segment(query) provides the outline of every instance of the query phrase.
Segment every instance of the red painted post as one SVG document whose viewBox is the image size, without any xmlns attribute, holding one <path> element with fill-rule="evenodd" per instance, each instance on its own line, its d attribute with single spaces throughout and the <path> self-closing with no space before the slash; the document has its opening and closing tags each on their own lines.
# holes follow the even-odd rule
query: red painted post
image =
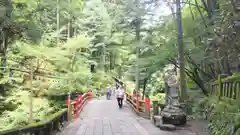
<svg viewBox="0 0 240 135">
<path fill-rule="evenodd" d="M 74 105 L 74 114 L 75 118 L 78 118 L 78 106 L 79 102 L 77 97 L 74 101 L 75 102 Z"/>
<path fill-rule="evenodd" d="M 73 111 L 74 115 L 73 113 L 73 118 L 76 118 L 76 100 L 74 98 L 73 103 L 74 103 L 73 106 Z"/>
<path fill-rule="evenodd" d="M 67 96 L 65 103 L 68 105 L 70 101 L 69 96 Z"/>
<path fill-rule="evenodd" d="M 145 105 L 148 110 L 149 112 L 150 110 L 150 99 L 146 97 L 145 98 Z"/>
<path fill-rule="evenodd" d="M 80 95 L 78 96 L 79 104 L 78 109 L 79 113 L 80 113 L 82 109 L 81 110 L 82 106 L 82 95 Z"/>
</svg>

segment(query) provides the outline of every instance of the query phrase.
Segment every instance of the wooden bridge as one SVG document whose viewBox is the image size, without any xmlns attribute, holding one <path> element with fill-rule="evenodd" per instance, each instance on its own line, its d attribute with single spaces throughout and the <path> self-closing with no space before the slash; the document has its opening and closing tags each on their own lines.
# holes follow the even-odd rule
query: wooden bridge
<svg viewBox="0 0 240 135">
<path fill-rule="evenodd" d="M 131 95 L 126 93 L 126 100 L 124 104 L 124 107 L 120 109 L 117 104 L 116 98 L 114 97 L 110 100 L 106 100 L 105 97 L 96 98 L 92 98 L 93 93 L 84 93 L 86 94 L 79 95 L 74 101 L 68 102 L 68 109 L 65 109 L 58 113 L 53 116 L 51 120 L 42 123 L 34 124 L 24 128 L 6 131 L 0 132 L 0 135 L 195 135 L 192 131 L 185 129 L 180 129 L 173 132 L 162 131 L 158 128 L 154 126 L 150 119 L 150 115 L 149 111 L 148 106 L 145 101 L 139 100 Z"/>
</svg>

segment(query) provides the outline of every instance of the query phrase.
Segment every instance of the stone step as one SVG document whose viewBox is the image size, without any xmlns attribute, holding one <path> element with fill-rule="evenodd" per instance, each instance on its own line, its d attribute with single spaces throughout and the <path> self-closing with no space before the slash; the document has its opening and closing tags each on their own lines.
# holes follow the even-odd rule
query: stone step
<svg viewBox="0 0 240 135">
<path fill-rule="evenodd" d="M 160 124 L 160 126 L 159 126 L 161 130 L 168 131 L 175 131 L 176 130 L 176 126 L 171 124 Z"/>
<path fill-rule="evenodd" d="M 159 127 L 162 123 L 162 116 L 158 115 L 154 115 L 153 117 L 153 121 L 155 125 L 155 126 Z"/>
</svg>

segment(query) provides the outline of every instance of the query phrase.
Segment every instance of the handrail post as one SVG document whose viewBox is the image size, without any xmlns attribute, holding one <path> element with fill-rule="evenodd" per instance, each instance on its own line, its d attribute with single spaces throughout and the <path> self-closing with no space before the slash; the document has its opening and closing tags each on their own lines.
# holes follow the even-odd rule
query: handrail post
<svg viewBox="0 0 240 135">
<path fill-rule="evenodd" d="M 218 95 L 218 99 L 220 99 L 222 95 L 222 86 L 221 75 L 218 75 L 218 83 L 219 87 L 217 97 Z"/>
<path fill-rule="evenodd" d="M 79 97 L 79 105 L 78 110 L 79 108 L 79 114 L 81 112 L 82 104 L 83 104 L 82 95 L 79 95 L 78 99 Z"/>
<path fill-rule="evenodd" d="M 138 113 L 139 111 L 139 95 L 137 95 L 136 100 L 136 109 Z"/>
<path fill-rule="evenodd" d="M 84 101 L 87 102 L 88 102 L 88 101 L 90 97 L 89 98 L 90 93 L 89 95 L 90 92 L 88 91 L 84 96 Z"/>
<path fill-rule="evenodd" d="M 74 117 L 75 119 L 78 118 L 78 109 L 79 101 L 77 97 L 74 101 L 75 101 L 74 104 Z"/>
<path fill-rule="evenodd" d="M 72 111 L 71 98 L 70 93 L 68 93 L 67 101 L 68 109 L 67 114 L 68 112 L 67 118 L 68 116 L 68 121 L 70 121 L 72 117 Z"/>
<path fill-rule="evenodd" d="M 150 98 L 149 97 L 145 97 L 145 111 L 146 115 L 150 117 Z"/>
<path fill-rule="evenodd" d="M 90 89 L 87 93 L 87 98 L 86 96 L 87 100 L 87 101 L 91 98 L 91 94 Z"/>
<path fill-rule="evenodd" d="M 89 90 L 88 94 L 88 98 L 91 99 L 93 98 L 93 94 L 92 90 Z"/>
</svg>

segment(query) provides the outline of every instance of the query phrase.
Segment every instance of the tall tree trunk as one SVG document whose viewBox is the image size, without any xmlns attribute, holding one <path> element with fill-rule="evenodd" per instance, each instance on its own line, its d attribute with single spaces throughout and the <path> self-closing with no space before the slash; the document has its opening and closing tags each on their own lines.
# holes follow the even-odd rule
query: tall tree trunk
<svg viewBox="0 0 240 135">
<path fill-rule="evenodd" d="M 6 57 L 8 56 L 6 56 L 8 44 L 8 30 L 9 29 L 5 28 L 3 30 L 3 37 L 2 50 L 1 49 L 2 54 L 1 61 L 1 65 L 2 67 L 6 67 L 6 62 L 7 58 Z"/>
<path fill-rule="evenodd" d="M 215 58 L 217 58 L 217 59 L 214 65 L 217 65 L 213 67 L 216 67 L 216 70 L 217 74 L 220 74 L 224 72 L 223 65 L 222 67 L 221 60 L 221 56 L 219 55 L 219 51 L 215 51 L 214 54 Z"/>
<path fill-rule="evenodd" d="M 72 22 L 73 21 L 69 20 L 68 27 L 68 38 L 69 40 L 72 36 L 73 38 L 73 33 Z"/>
<path fill-rule="evenodd" d="M 224 73 L 228 75 L 232 75 L 229 63 L 228 59 L 228 55 L 227 52 L 225 52 L 223 57 L 223 61 Z"/>
<path fill-rule="evenodd" d="M 135 24 L 135 28 L 136 40 L 137 44 L 136 51 L 136 57 L 135 72 L 135 89 L 138 94 L 139 91 L 140 84 L 139 82 L 140 76 L 139 65 L 140 49 L 139 45 L 140 43 L 140 28 L 141 18 L 137 17 L 136 16 Z"/>
<path fill-rule="evenodd" d="M 208 0 L 204 1 L 206 0 L 201 0 L 204 7 L 207 11 L 208 17 L 210 21 L 210 24 L 213 25 L 214 23 L 214 22 L 216 15 L 216 9 L 219 9 L 219 0 Z"/>
<path fill-rule="evenodd" d="M 57 14 L 57 17 L 56 15 L 57 21 L 57 33 L 58 31 L 57 40 L 57 45 L 59 45 L 59 39 L 60 33 L 59 35 L 60 29 L 60 13 L 59 4 L 59 0 L 57 0 L 57 12 L 56 10 Z"/>
<path fill-rule="evenodd" d="M 122 70 L 120 65 L 118 65 L 117 68 L 117 75 L 119 79 L 120 79 L 122 75 L 122 71 L 120 70 Z"/>
<path fill-rule="evenodd" d="M 105 58 L 106 53 L 106 49 L 104 44 L 101 49 L 101 53 L 100 66 L 101 70 L 105 71 L 106 57 Z"/>
<path fill-rule="evenodd" d="M 143 86 L 142 99 L 143 101 L 144 99 L 144 97 L 146 93 L 146 89 L 148 78 L 144 78 Z"/>
<path fill-rule="evenodd" d="M 179 55 L 180 71 L 180 86 L 181 96 L 180 96 L 183 100 L 187 100 L 187 91 L 186 82 L 185 71 L 184 52 L 183 37 L 182 24 L 181 9 L 181 5 L 180 0 L 176 0 L 177 19 L 178 33 L 178 47 Z"/>
<path fill-rule="evenodd" d="M 71 8 L 72 1 L 70 0 L 68 0 L 69 4 L 70 18 L 69 17 L 68 28 L 68 38 L 69 40 L 72 36 L 73 38 L 73 34 L 72 21 L 72 11 L 71 13 L 72 10 L 72 6 Z"/>
<path fill-rule="evenodd" d="M 5 25 L 10 25 L 9 24 L 5 24 L 5 22 L 3 22 L 3 23 L 5 26 L 3 26 L 2 30 L 3 42 L 2 40 L 1 50 L 0 50 L 2 54 L 1 61 L 1 66 L 4 67 L 6 66 L 6 60 L 7 60 L 6 56 L 8 45 L 9 31 L 10 27 Z M 11 19 L 12 9 L 12 1 L 10 0 L 5 0 L 3 1 L 5 2 L 1 3 L 1 7 L 5 7 L 6 11 L 5 13 L 5 17 L 4 18 L 7 18 L 5 19 L 10 20 Z M 4 21 L 9 22 L 4 19 L 3 21 Z"/>
<path fill-rule="evenodd" d="M 114 61 L 115 57 L 115 52 L 113 51 L 111 51 L 109 55 L 110 61 L 110 65 L 109 63 L 110 67 L 109 69 L 111 70 L 114 70 L 115 60 Z"/>
</svg>

